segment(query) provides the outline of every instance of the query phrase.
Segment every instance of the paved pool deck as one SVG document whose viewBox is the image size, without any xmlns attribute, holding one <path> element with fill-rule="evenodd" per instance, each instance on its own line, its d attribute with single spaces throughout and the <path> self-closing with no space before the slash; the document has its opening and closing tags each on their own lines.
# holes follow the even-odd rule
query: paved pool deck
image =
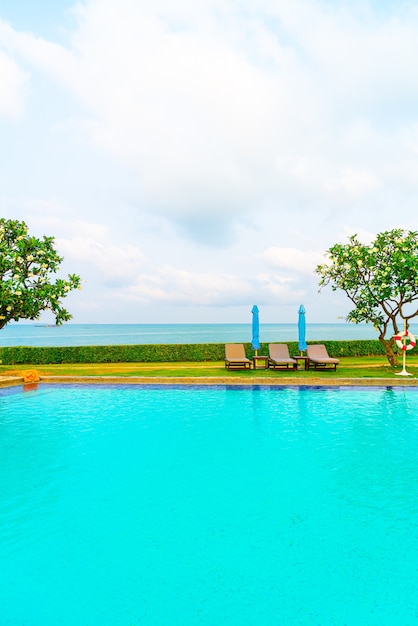
<svg viewBox="0 0 418 626">
<path fill-rule="evenodd" d="M 40 381 L 27 384 L 32 386 L 40 384 L 105 384 L 158 385 L 212 385 L 245 386 L 330 386 L 371 386 L 390 387 L 397 386 L 418 387 L 418 378 L 402 376 L 395 376 L 391 378 L 345 378 L 326 375 L 319 375 L 296 379 L 289 376 L 282 376 L 275 378 L 254 377 L 250 379 L 244 378 L 223 376 L 209 377 L 174 377 L 117 376 L 40 376 Z M 23 376 L 0 376 L 0 387 L 19 386 L 24 384 Z"/>
</svg>

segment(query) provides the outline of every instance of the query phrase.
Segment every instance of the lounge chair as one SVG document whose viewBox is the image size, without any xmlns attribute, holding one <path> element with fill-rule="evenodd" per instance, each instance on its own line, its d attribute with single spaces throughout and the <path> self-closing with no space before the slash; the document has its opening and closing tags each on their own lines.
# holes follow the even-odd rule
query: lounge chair
<svg viewBox="0 0 418 626">
<path fill-rule="evenodd" d="M 290 366 L 294 369 L 297 369 L 297 361 L 290 357 L 288 348 L 287 344 L 269 344 L 269 359 L 268 364 L 274 369 L 284 368 L 288 369 Z"/>
<path fill-rule="evenodd" d="M 332 369 L 336 372 L 337 364 L 339 363 L 339 359 L 333 358 L 329 356 L 325 346 L 321 344 L 316 345 L 307 345 L 307 354 L 309 361 L 309 368 L 312 364 L 315 370 L 320 369 Z"/>
<path fill-rule="evenodd" d="M 251 362 L 246 356 L 245 351 L 244 344 L 225 344 L 225 366 L 228 370 L 233 369 L 251 369 Z"/>
</svg>

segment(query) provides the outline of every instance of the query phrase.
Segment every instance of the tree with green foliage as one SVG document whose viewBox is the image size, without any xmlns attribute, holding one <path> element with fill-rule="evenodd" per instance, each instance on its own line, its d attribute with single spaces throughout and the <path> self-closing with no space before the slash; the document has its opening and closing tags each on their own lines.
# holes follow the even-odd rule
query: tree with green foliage
<svg viewBox="0 0 418 626">
<path fill-rule="evenodd" d="M 379 340 L 383 343 L 389 363 L 394 366 L 399 364 L 394 350 L 395 342 L 394 336 L 409 326 L 409 320 L 418 315 L 418 232 L 395 229 L 378 234 L 373 242 L 368 245 L 361 244 L 356 235 L 350 236 L 348 244 L 336 244 L 326 251 L 327 262 L 317 267 L 315 272 L 320 276 L 319 287 L 330 285 L 334 291 L 339 289 L 343 290 L 355 306 L 347 316 L 346 320 L 355 323 L 367 322 L 372 324 L 379 334 Z"/>
<path fill-rule="evenodd" d="M 58 272 L 63 259 L 59 256 L 54 247 L 54 238 L 45 236 L 41 239 L 30 235 L 25 222 L 0 218 L 0 329 L 13 320 L 26 319 L 36 320 L 42 311 L 49 310 L 54 314 L 56 323 L 60 325 L 72 317 L 68 311 L 62 306 L 61 299 L 65 298 L 72 289 L 80 288 L 81 278 L 75 274 L 68 275 L 67 279 L 59 278 L 53 280 L 51 275 Z"/>
</svg>

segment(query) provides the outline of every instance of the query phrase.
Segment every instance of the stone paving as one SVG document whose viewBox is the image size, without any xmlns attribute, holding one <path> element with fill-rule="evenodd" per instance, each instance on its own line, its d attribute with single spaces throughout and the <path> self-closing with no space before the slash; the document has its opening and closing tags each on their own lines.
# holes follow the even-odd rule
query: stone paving
<svg viewBox="0 0 418 626">
<path fill-rule="evenodd" d="M 401 386 L 418 387 L 418 378 L 406 377 L 382 378 L 347 378 L 315 376 L 301 379 L 295 379 L 289 376 L 281 376 L 274 379 L 270 378 L 256 377 L 250 379 L 224 376 L 212 377 L 172 377 L 118 376 L 40 376 L 40 383 L 55 384 L 119 384 L 162 385 L 166 384 L 185 385 L 218 385 L 241 386 L 382 386 L 386 387 Z M 0 387 L 24 385 L 24 380 L 23 376 L 0 376 Z M 39 384 L 35 382 L 30 384 Z"/>
</svg>

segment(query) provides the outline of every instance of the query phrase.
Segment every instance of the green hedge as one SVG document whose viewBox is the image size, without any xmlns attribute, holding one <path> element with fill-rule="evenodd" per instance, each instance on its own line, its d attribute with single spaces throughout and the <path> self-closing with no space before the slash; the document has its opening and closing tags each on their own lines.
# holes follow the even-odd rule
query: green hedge
<svg viewBox="0 0 418 626">
<path fill-rule="evenodd" d="M 212 344 L 128 345 L 97 346 L 51 347 L 6 347 L 0 348 L 0 359 L 4 365 L 32 364 L 87 363 L 146 362 L 188 362 L 223 361 L 225 352 L 225 344 L 216 344 Z M 325 345 L 330 355 L 335 357 L 346 356 L 360 356 L 385 355 L 384 346 L 377 340 L 357 341 L 316 341 L 307 343 L 321 343 Z M 289 350 L 291 355 L 299 355 L 297 342 L 288 342 Z M 262 343 L 258 354 L 268 354 L 268 344 Z M 247 355 L 250 359 L 254 353 L 249 342 L 245 346 Z"/>
</svg>

